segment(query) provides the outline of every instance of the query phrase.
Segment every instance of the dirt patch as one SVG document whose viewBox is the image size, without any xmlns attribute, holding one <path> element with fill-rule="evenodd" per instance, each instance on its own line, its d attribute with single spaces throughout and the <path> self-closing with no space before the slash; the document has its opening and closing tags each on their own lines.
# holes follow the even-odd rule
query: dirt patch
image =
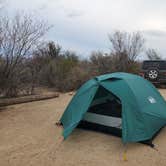
<svg viewBox="0 0 166 166">
<path fill-rule="evenodd" d="M 0 165 L 5 166 L 75 166 L 79 165 L 90 166 L 118 166 L 122 165 L 127 166 L 138 166 L 142 165 L 147 166 L 147 165 L 156 166 L 156 165 L 165 166 L 166 156 L 166 147 L 165 143 L 166 135 L 166 128 L 164 128 L 160 134 L 155 138 L 154 143 L 158 151 L 155 150 L 145 145 L 137 143 L 134 143 L 123 145 L 120 138 L 100 133 L 76 129 L 66 141 L 62 141 L 61 131 L 62 132 L 61 127 L 57 127 L 55 124 L 59 119 L 72 96 L 68 94 L 64 94 L 57 98 L 48 100 L 16 105 L 7 107 L 5 111 L 0 112 Z M 126 155 L 128 161 L 123 161 L 123 155 L 125 150 L 127 150 Z M 162 95 L 166 98 L 166 90 L 161 90 Z"/>
</svg>

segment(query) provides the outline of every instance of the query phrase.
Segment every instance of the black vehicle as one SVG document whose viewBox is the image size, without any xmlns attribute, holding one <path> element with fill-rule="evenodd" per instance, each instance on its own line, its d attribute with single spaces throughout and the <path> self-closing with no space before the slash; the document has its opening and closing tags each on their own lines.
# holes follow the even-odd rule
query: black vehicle
<svg viewBox="0 0 166 166">
<path fill-rule="evenodd" d="M 142 67 L 142 71 L 141 71 L 140 75 L 154 83 L 165 84 L 166 84 L 166 60 L 146 60 L 148 61 L 143 61 Z"/>
</svg>

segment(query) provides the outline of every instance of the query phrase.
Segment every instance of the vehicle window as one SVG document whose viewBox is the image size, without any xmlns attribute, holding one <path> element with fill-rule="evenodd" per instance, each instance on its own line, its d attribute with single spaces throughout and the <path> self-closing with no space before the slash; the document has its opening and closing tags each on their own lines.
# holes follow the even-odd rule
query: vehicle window
<svg viewBox="0 0 166 166">
<path fill-rule="evenodd" d="M 160 70 L 166 70 L 166 61 L 164 61 L 160 63 Z"/>
<path fill-rule="evenodd" d="M 145 62 L 143 62 L 143 69 L 145 70 L 150 68 L 153 67 L 159 68 L 160 65 L 159 62 L 154 62 L 148 61 L 150 62 L 147 61 Z"/>
<path fill-rule="evenodd" d="M 152 67 L 157 68 L 160 70 L 166 70 L 166 61 L 145 61 L 144 63 L 143 61 L 142 69 L 146 70 L 150 68 L 154 68 Z"/>
</svg>

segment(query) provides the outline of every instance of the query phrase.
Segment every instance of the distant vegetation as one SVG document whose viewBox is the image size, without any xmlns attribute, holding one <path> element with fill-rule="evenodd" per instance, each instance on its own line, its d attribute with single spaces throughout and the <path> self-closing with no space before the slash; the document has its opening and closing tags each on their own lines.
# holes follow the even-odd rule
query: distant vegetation
<svg viewBox="0 0 166 166">
<path fill-rule="evenodd" d="M 0 96 L 13 97 L 17 96 L 21 94 L 27 95 L 35 93 L 35 87 L 42 87 L 40 86 L 52 87 L 59 91 L 65 92 L 77 89 L 83 83 L 87 80 L 97 75 L 119 71 L 123 72 L 138 73 L 140 68 L 140 64 L 137 60 L 141 53 L 145 50 L 144 45 L 145 41 L 143 37 L 139 32 L 133 33 L 129 33 L 117 31 L 109 35 L 110 47 L 111 49 L 109 53 L 98 52 L 98 51 L 92 53 L 89 58 L 83 60 L 74 52 L 65 50 L 60 46 L 52 41 L 46 42 L 42 42 L 43 37 L 49 29 L 49 27 L 45 22 L 37 20 L 30 16 L 22 15 L 17 15 L 12 18 L 4 17 L 6 18 L 0 18 Z M 150 59 L 159 59 L 160 57 L 155 50 L 151 49 L 145 52 Z"/>
</svg>

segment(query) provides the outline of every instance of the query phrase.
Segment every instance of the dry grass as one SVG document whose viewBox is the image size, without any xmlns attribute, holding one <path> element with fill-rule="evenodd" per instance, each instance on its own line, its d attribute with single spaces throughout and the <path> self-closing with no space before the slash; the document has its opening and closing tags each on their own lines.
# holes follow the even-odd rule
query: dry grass
<svg viewBox="0 0 166 166">
<path fill-rule="evenodd" d="M 61 133 L 62 129 L 59 127 L 55 126 L 55 122 L 57 122 L 61 116 L 67 104 L 73 96 L 65 94 L 57 98 L 48 100 L 16 105 L 7 107 L 3 112 L 3 108 L 0 113 L 0 166 L 72 166 L 82 165 L 87 166 L 118 166 L 122 165 L 127 166 L 138 166 L 142 165 L 147 166 L 166 166 L 166 128 L 164 128 L 160 134 L 155 138 L 154 143 L 158 151 L 155 150 L 145 145 L 137 143 L 129 144 L 124 146 L 119 138 L 112 136 L 100 133 L 87 131 L 79 129 L 76 129 L 70 137 L 66 141 L 62 141 Z M 127 148 L 127 161 L 123 161 L 123 154 Z M 162 94 L 166 97 L 166 90 L 161 90 Z"/>
</svg>

